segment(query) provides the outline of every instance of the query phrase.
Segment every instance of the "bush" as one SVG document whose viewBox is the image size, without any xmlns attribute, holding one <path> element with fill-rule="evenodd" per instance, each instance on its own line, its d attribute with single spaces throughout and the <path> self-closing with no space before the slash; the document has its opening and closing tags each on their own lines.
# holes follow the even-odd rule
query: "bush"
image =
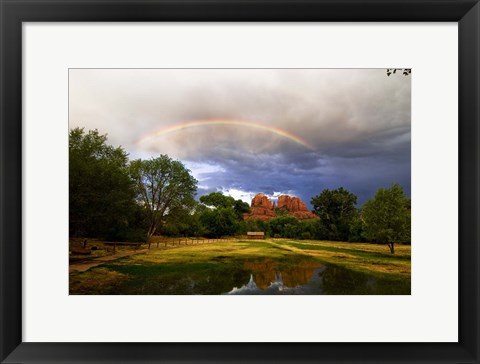
<svg viewBox="0 0 480 364">
<path fill-rule="evenodd" d="M 122 229 L 112 229 L 105 237 L 106 241 L 129 242 L 146 242 L 147 238 L 147 235 L 145 230 L 137 228 L 126 228 Z"/>
<path fill-rule="evenodd" d="M 308 232 L 304 232 L 301 234 L 301 238 L 304 240 L 310 240 L 311 238 L 311 234 Z"/>
</svg>

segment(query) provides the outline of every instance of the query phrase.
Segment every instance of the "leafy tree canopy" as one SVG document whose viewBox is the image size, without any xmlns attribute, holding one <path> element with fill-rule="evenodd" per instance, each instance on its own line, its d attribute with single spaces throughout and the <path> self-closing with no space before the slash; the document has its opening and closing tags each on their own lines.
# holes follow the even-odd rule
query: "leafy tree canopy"
<svg viewBox="0 0 480 364">
<path fill-rule="evenodd" d="M 365 236 L 371 241 L 388 244 L 392 255 L 394 252 L 394 243 L 410 242 L 411 222 L 410 200 L 405 194 L 402 188 L 399 184 L 394 184 L 390 189 L 380 188 L 377 192 L 374 197 L 365 203 L 362 208 L 362 219 L 365 225 Z"/>
<path fill-rule="evenodd" d="M 232 208 L 234 211 L 238 219 L 243 219 L 243 213 L 250 213 L 250 208 L 249 204 L 239 199 L 237 200 L 230 196 L 226 196 L 219 192 L 212 192 L 211 194 L 200 196 L 200 202 L 208 206 L 216 208 Z"/>
<path fill-rule="evenodd" d="M 233 208 L 236 214 L 238 219 L 243 220 L 243 214 L 245 213 L 249 213 L 251 212 L 250 205 L 247 203 L 239 199 L 240 200 L 235 200 L 234 205 L 233 203 Z"/>
<path fill-rule="evenodd" d="M 119 239 L 129 226 L 128 220 L 133 214 L 138 216 L 135 207 L 133 186 L 127 171 L 128 154 L 120 147 L 115 148 L 107 144 L 107 135 L 100 135 L 97 129 L 85 132 L 83 128 L 76 128 L 69 131 L 69 203 L 70 235 L 75 236 Z"/>
<path fill-rule="evenodd" d="M 188 169 L 180 162 L 172 159 L 166 155 L 162 155 L 157 158 L 153 158 L 148 160 L 135 160 L 130 163 L 130 175 L 135 184 L 135 189 L 138 201 L 146 208 L 149 227 L 147 235 L 148 239 L 154 234 L 163 222 L 165 216 L 179 208 L 192 204 L 197 187 L 197 182 Z"/>
<path fill-rule="evenodd" d="M 193 200 L 192 203 L 182 206 L 177 207 L 169 211 L 165 217 L 165 221 L 160 228 L 160 233 L 169 236 L 199 236 L 203 235 L 204 230 L 200 223 L 199 218 L 201 214 L 200 212 L 204 206 Z"/>
<path fill-rule="evenodd" d="M 232 207 L 235 201 L 234 197 L 224 195 L 220 192 L 213 192 L 209 194 L 201 196 L 199 201 L 208 206 L 218 208 L 223 208 Z"/>
<path fill-rule="evenodd" d="M 355 205 L 357 202 L 357 196 L 342 187 L 334 190 L 324 189 L 322 193 L 312 198 L 311 202 L 314 208 L 313 212 L 319 216 L 320 220 L 320 227 L 325 238 L 332 240 L 339 240 L 343 241 L 348 240 L 351 223 L 357 214 L 357 211 Z"/>
<path fill-rule="evenodd" d="M 243 214 L 250 212 L 250 205 L 240 200 L 235 200 L 233 197 L 224 195 L 220 192 L 212 192 L 211 194 L 200 196 L 200 202 L 211 208 L 205 207 L 200 215 L 200 222 L 205 229 L 208 236 L 213 237 L 218 237 L 243 233 L 246 228 L 246 224 L 243 220 Z"/>
<path fill-rule="evenodd" d="M 222 207 L 218 208 L 204 211 L 200 216 L 200 220 L 203 226 L 206 230 L 206 234 L 210 237 L 217 238 L 224 236 L 233 235 L 237 232 L 238 228 L 238 219 L 232 207 Z"/>
</svg>

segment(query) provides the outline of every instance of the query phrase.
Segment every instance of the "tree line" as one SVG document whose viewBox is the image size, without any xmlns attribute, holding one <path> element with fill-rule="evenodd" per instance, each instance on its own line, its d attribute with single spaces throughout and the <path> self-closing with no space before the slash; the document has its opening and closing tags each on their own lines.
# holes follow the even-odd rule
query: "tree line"
<svg viewBox="0 0 480 364">
<path fill-rule="evenodd" d="M 218 192 L 202 196 L 196 202 L 197 181 L 183 164 L 165 155 L 146 160 L 140 159 L 129 161 L 128 154 L 123 148 L 107 145 L 107 135 L 102 135 L 96 130 L 86 131 L 82 128 L 74 128 L 69 133 L 69 231 L 71 237 L 92 237 L 118 241 L 150 242 L 153 235 L 204 237 L 214 238 L 244 234 L 248 231 L 264 231 L 268 237 L 387 243 L 394 254 L 394 243 L 410 243 L 410 201 L 398 183 L 387 189 L 380 188 L 375 195 L 360 208 L 356 208 L 357 196 L 342 187 L 334 190 L 325 189 L 311 200 L 313 211 L 320 219 L 301 220 L 289 215 L 277 216 L 267 221 L 257 220 L 244 220 L 243 215 L 250 212 L 249 204 Z"/>
</svg>

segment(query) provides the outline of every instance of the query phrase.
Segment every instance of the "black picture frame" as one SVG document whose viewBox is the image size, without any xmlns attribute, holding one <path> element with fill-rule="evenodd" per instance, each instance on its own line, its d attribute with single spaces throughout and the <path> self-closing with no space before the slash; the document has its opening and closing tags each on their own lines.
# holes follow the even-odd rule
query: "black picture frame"
<svg viewBox="0 0 480 364">
<path fill-rule="evenodd" d="M 246 0 L 123 0 L 119 1 L 63 0 L 0 0 L 1 25 L 0 112 L 0 135 L 1 149 L 0 168 L 1 184 L 0 253 L 1 275 L 0 360 L 5 363 L 164 363 L 171 362 L 194 363 L 201 362 L 258 363 L 275 362 L 370 363 L 378 362 L 401 363 L 406 362 L 479 363 L 479 213 L 479 175 L 480 31 L 480 6 L 477 0 L 356 0 L 301 0 L 297 1 L 273 0 L 250 1 Z M 72 22 L 207 21 L 309 21 L 313 22 L 332 21 L 373 21 L 390 22 L 395 21 L 458 22 L 459 60 L 459 325 L 459 343 L 42 343 L 22 342 L 22 22 L 32 22 Z"/>
</svg>

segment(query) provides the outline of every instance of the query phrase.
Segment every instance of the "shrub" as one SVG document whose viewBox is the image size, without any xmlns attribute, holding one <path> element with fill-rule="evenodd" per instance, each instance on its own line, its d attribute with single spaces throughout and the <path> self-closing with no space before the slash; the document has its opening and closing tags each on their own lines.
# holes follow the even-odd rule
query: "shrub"
<svg viewBox="0 0 480 364">
<path fill-rule="evenodd" d="M 310 240 L 311 238 L 311 234 L 308 232 L 304 232 L 301 234 L 301 238 L 304 240 Z"/>
</svg>

